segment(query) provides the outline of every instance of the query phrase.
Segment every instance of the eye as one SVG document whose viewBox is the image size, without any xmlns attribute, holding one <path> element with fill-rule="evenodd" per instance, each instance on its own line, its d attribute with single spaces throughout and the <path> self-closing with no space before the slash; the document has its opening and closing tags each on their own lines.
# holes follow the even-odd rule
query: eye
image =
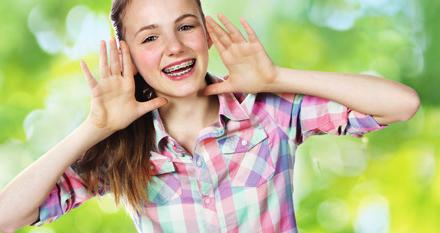
<svg viewBox="0 0 440 233">
<path fill-rule="evenodd" d="M 191 25 L 184 25 L 180 27 L 179 30 L 183 31 L 187 31 L 192 29 L 193 28 L 195 27 Z"/>
<path fill-rule="evenodd" d="M 142 43 L 146 43 L 155 41 L 157 38 L 157 36 L 148 36 L 150 37 L 146 37 L 142 42 Z"/>
</svg>

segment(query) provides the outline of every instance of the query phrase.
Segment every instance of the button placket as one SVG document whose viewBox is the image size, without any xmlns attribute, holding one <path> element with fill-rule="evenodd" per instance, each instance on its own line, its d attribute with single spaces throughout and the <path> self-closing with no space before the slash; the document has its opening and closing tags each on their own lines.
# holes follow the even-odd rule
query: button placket
<svg viewBox="0 0 440 233">
<path fill-rule="evenodd" d="M 214 194 L 212 192 L 207 195 L 203 195 L 202 198 L 203 203 L 205 207 L 210 207 L 214 205 L 215 203 Z"/>
<path fill-rule="evenodd" d="M 204 199 L 204 203 L 207 205 L 208 205 L 212 202 L 211 201 L 210 197 L 205 197 Z"/>
<path fill-rule="evenodd" d="M 203 164 L 202 159 L 199 155 L 196 160 L 196 165 L 201 168 Z"/>
<path fill-rule="evenodd" d="M 244 146 L 246 146 L 248 143 L 248 141 L 244 139 L 241 141 L 241 145 Z"/>
<path fill-rule="evenodd" d="M 193 158 L 195 165 L 198 169 L 196 169 L 197 179 L 199 190 L 203 196 L 205 196 L 211 192 L 213 188 L 211 178 L 209 172 L 208 172 L 202 157 L 198 154 L 196 153 Z"/>
</svg>

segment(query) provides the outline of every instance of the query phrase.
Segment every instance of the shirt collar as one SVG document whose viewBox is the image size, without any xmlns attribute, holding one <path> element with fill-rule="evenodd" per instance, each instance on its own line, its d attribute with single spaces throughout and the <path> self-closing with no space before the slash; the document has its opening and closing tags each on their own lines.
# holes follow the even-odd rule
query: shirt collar
<svg viewBox="0 0 440 233">
<path fill-rule="evenodd" d="M 237 97 L 234 93 L 223 93 L 218 95 L 217 94 L 219 101 L 220 108 L 219 110 L 219 114 L 224 116 L 231 120 L 238 121 L 249 119 L 249 115 L 245 108 L 242 107 L 242 105 L 237 98 L 238 94 L 237 93 Z M 208 73 L 206 77 L 206 78 L 208 85 L 214 83 L 218 83 L 223 82 L 226 78 L 221 78 L 211 75 Z"/>
<path fill-rule="evenodd" d="M 224 123 L 221 120 L 220 116 L 225 116 L 227 119 L 235 121 L 240 121 L 249 119 L 250 111 L 252 111 L 250 107 L 255 99 L 255 95 L 250 95 L 227 93 L 223 93 L 218 95 L 219 102 L 219 119 L 222 124 Z M 155 132 L 156 146 L 157 149 L 161 150 L 159 146 L 161 142 L 165 138 L 172 138 L 166 131 L 158 109 L 152 110 L 153 118 L 153 123 Z M 220 78 L 207 73 L 205 78 L 208 84 L 217 83 L 224 81 L 225 79 Z M 243 100 L 241 103 L 237 97 Z"/>
<path fill-rule="evenodd" d="M 155 145 L 158 150 L 162 150 L 161 149 L 159 146 L 161 141 L 166 138 L 169 137 L 170 137 L 168 133 L 166 131 L 163 123 L 159 113 L 158 109 L 154 109 L 152 112 L 153 118 L 153 124 L 155 132 Z"/>
</svg>

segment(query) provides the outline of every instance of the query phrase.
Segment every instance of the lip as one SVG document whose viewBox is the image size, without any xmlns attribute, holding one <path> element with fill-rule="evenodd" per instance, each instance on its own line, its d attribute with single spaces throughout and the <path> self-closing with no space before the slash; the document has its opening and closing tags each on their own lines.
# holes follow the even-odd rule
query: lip
<svg viewBox="0 0 440 233">
<path fill-rule="evenodd" d="M 190 58 L 182 60 L 181 60 L 170 64 L 162 68 L 162 70 L 166 69 L 173 66 L 178 65 L 180 64 L 194 59 L 195 61 L 195 58 Z"/>
</svg>

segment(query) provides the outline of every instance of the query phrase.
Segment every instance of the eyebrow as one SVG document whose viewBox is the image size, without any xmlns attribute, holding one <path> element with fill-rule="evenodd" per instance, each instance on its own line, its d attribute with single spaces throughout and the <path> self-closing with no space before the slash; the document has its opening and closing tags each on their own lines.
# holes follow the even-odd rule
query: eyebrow
<svg viewBox="0 0 440 233">
<path fill-rule="evenodd" d="M 158 25 L 156 24 L 152 24 L 150 25 L 144 26 L 139 29 L 135 34 L 135 37 L 138 36 L 136 35 L 142 31 L 146 30 L 150 30 L 158 28 Z M 174 23 L 176 23 L 188 17 L 192 17 L 197 19 L 197 16 L 196 16 L 192 14 L 186 13 L 188 14 L 184 14 L 180 16 L 176 19 L 175 19 Z"/>
</svg>

